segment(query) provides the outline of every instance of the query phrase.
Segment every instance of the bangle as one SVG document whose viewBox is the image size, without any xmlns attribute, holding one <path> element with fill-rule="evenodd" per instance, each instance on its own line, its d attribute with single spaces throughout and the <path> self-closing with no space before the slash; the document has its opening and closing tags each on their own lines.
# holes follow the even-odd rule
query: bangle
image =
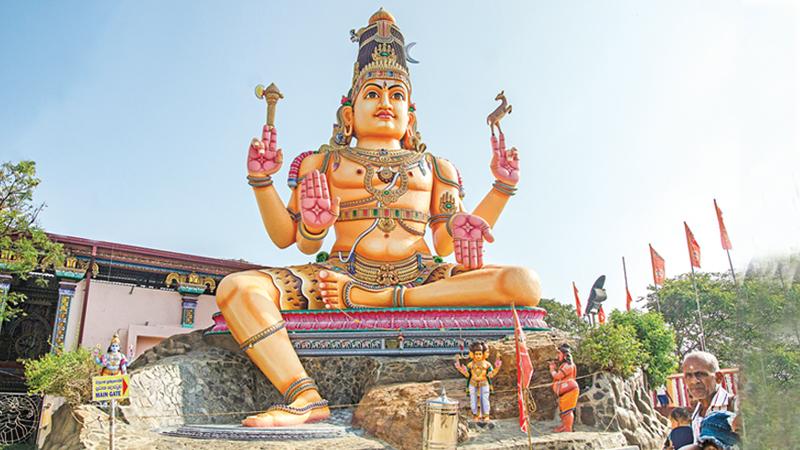
<svg viewBox="0 0 800 450">
<path fill-rule="evenodd" d="M 314 234 L 307 230 L 304 223 L 300 222 L 298 229 L 301 236 L 306 239 L 312 241 L 319 241 L 324 239 L 328 233 L 328 229 L 323 230 L 320 234 Z"/>
<path fill-rule="evenodd" d="M 264 187 L 271 186 L 273 183 L 271 176 L 269 175 L 262 177 L 258 177 L 247 175 L 248 184 L 253 187 Z"/>
<path fill-rule="evenodd" d="M 496 180 L 492 186 L 497 191 L 506 195 L 511 196 L 515 195 L 517 188 L 513 185 L 508 184 L 500 181 L 501 180 Z"/>
</svg>

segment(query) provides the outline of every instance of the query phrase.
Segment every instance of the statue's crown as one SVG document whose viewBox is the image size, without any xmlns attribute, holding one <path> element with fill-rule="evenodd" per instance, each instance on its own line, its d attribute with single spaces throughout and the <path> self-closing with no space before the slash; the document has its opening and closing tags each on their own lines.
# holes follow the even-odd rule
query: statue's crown
<svg viewBox="0 0 800 450">
<path fill-rule="evenodd" d="M 120 339 L 118 334 L 116 333 L 112 336 L 110 344 L 115 344 L 120 345 Z"/>
<path fill-rule="evenodd" d="M 404 83 L 410 92 L 411 84 L 406 59 L 406 53 L 404 38 L 391 14 L 382 8 L 371 16 L 367 26 L 356 31 L 351 30 L 351 40 L 359 43 L 359 50 L 357 59 L 355 63 L 352 84 L 352 95 L 356 95 L 365 82 L 371 79 L 393 79 Z"/>
</svg>

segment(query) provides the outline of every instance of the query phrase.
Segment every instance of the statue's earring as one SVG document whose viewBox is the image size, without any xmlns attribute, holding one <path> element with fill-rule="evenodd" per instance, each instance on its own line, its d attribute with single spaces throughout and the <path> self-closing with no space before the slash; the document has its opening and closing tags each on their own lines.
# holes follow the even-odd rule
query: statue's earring
<svg viewBox="0 0 800 450">
<path fill-rule="evenodd" d="M 349 139 L 352 135 L 353 130 L 351 124 L 345 124 L 344 127 L 344 131 L 343 131 L 345 138 Z"/>
</svg>

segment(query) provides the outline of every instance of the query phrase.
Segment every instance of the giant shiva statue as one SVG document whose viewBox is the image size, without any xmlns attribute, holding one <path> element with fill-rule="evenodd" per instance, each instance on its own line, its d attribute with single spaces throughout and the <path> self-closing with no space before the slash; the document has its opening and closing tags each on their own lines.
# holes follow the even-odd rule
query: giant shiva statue
<svg viewBox="0 0 800 450">
<path fill-rule="evenodd" d="M 326 419 L 329 415 L 328 406 L 296 355 L 282 319 L 281 310 L 459 306 L 537 306 L 541 294 L 537 276 L 525 268 L 483 265 L 483 240 L 494 241 L 490 231 L 514 192 L 520 176 L 517 151 L 506 147 L 503 133 L 491 134 L 491 169 L 496 181 L 472 213 L 463 211 L 463 191 L 459 173 L 451 163 L 427 152 L 418 132 L 404 39 L 392 15 L 381 9 L 370 18 L 367 26 L 350 34 L 359 46 L 351 87 L 337 111 L 337 123 L 329 144 L 298 156 L 290 167 L 289 184 L 293 192 L 287 204 L 282 201 L 270 178 L 282 167 L 283 155 L 277 144 L 277 129 L 269 124 L 264 126 L 262 137 L 251 142 L 247 162 L 248 176 L 266 229 L 273 242 L 282 249 L 294 243 L 306 255 L 318 252 L 331 227 L 336 238 L 330 251 L 318 254 L 317 263 L 283 268 L 267 268 L 231 274 L 217 288 L 217 302 L 236 341 L 285 398 L 285 403 L 245 419 L 242 424 L 253 427 L 285 426 Z M 425 240 L 426 225 L 431 228 L 435 257 Z M 441 258 L 455 252 L 456 264 L 444 263 Z"/>
</svg>

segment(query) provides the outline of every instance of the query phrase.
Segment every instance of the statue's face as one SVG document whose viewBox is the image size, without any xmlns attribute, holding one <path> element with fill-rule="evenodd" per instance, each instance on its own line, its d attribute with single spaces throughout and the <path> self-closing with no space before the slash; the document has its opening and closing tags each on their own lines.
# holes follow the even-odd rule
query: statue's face
<svg viewBox="0 0 800 450">
<path fill-rule="evenodd" d="M 112 343 L 110 346 L 111 352 L 113 352 L 114 353 L 119 351 L 120 349 L 120 345 L 115 343 Z"/>
<path fill-rule="evenodd" d="M 474 361 L 479 362 L 484 360 L 485 359 L 485 355 L 483 351 L 477 350 L 479 351 L 471 352 L 472 358 Z"/>
<path fill-rule="evenodd" d="M 363 86 L 353 100 L 353 110 L 352 114 L 353 132 L 357 139 L 366 137 L 402 140 L 414 116 L 409 112 L 409 92 L 405 85 L 395 80 L 371 80 Z"/>
</svg>

